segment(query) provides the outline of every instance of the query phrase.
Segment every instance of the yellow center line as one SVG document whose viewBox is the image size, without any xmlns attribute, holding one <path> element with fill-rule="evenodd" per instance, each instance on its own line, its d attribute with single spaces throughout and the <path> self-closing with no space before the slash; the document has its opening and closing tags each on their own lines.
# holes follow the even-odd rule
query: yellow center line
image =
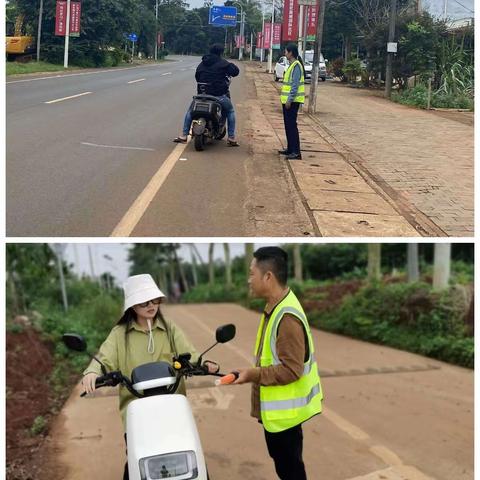
<svg viewBox="0 0 480 480">
<path fill-rule="evenodd" d="M 126 237 L 130 236 L 132 232 L 143 216 L 150 204 L 153 200 L 187 146 L 190 140 L 183 144 L 178 144 L 157 171 L 120 221 L 111 234 L 112 237 Z"/>
</svg>

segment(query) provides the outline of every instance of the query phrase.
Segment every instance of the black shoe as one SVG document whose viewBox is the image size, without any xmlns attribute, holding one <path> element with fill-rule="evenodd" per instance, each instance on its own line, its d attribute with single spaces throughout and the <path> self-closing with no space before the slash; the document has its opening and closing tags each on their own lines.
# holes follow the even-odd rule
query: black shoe
<svg viewBox="0 0 480 480">
<path fill-rule="evenodd" d="M 288 154 L 286 157 L 287 160 L 301 160 L 302 158 L 301 154 L 300 154 L 290 153 L 292 154 Z"/>
<path fill-rule="evenodd" d="M 288 150 L 286 149 L 282 150 L 278 150 L 278 153 L 281 155 L 288 155 L 290 154 Z"/>
</svg>

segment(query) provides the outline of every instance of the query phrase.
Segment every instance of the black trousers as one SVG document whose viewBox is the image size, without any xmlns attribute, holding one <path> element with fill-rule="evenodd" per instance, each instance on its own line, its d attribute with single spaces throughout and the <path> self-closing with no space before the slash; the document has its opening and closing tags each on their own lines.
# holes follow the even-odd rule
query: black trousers
<svg viewBox="0 0 480 480">
<path fill-rule="evenodd" d="M 305 468 L 302 457 L 303 447 L 303 437 L 302 426 L 299 425 L 287 430 L 277 433 L 270 433 L 265 430 L 265 437 L 269 454 L 274 461 L 276 473 L 281 480 L 307 480 Z"/>
<path fill-rule="evenodd" d="M 300 141 L 298 128 L 297 124 L 297 120 L 298 112 L 300 104 L 295 102 L 291 104 L 290 109 L 286 109 L 284 104 L 282 105 L 283 109 L 284 122 L 287 142 L 287 149 L 288 153 L 295 154 L 300 154 Z"/>
</svg>

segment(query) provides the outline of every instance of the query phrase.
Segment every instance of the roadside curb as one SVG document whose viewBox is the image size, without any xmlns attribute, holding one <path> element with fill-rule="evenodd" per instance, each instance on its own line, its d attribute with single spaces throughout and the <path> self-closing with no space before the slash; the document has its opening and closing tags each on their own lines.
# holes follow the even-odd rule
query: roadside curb
<svg viewBox="0 0 480 480">
<path fill-rule="evenodd" d="M 370 172 L 361 157 L 334 137 L 316 116 L 300 113 L 298 121 L 302 146 L 303 159 L 286 162 L 297 191 L 314 226 L 315 233 L 324 236 L 372 236 L 389 237 L 448 236 L 445 232 L 382 179 L 377 177 Z M 268 123 L 278 139 L 279 145 L 284 142 L 283 121 L 282 113 L 278 106 L 278 94 L 280 87 L 271 79 L 269 74 L 259 69 L 257 64 L 250 64 L 246 68 L 253 78 L 257 91 L 257 97 Z"/>
</svg>

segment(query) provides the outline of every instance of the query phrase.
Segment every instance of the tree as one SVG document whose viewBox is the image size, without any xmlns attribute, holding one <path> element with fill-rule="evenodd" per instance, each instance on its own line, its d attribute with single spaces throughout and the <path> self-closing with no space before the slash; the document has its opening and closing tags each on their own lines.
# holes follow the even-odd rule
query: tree
<svg viewBox="0 0 480 480">
<path fill-rule="evenodd" d="M 438 289 L 444 289 L 448 287 L 450 275 L 451 243 L 436 243 L 434 249 L 434 265 L 433 288 Z"/>
<path fill-rule="evenodd" d="M 209 252 L 208 250 L 209 256 L 209 286 L 213 286 L 215 282 L 215 273 L 214 254 L 214 250 L 215 244 L 210 242 L 209 247 Z"/>
<path fill-rule="evenodd" d="M 254 244 L 250 243 L 245 243 L 245 269 L 246 277 L 248 278 L 250 270 L 250 265 L 253 258 L 254 248 Z"/>
<path fill-rule="evenodd" d="M 419 266 L 418 247 L 418 243 L 407 243 L 407 264 L 408 282 L 415 282 L 419 280 Z"/>
<path fill-rule="evenodd" d="M 225 278 L 227 287 L 231 287 L 232 285 L 232 269 L 230 255 L 230 251 L 229 244 L 227 243 L 223 243 L 224 247 L 225 265 Z"/>
<path fill-rule="evenodd" d="M 300 244 L 294 244 L 293 248 L 294 256 L 294 277 L 296 281 L 301 282 L 303 281 L 303 268 Z"/>
<path fill-rule="evenodd" d="M 381 244 L 370 243 L 368 246 L 368 279 L 371 281 L 376 281 L 380 280 L 381 276 Z"/>
</svg>

